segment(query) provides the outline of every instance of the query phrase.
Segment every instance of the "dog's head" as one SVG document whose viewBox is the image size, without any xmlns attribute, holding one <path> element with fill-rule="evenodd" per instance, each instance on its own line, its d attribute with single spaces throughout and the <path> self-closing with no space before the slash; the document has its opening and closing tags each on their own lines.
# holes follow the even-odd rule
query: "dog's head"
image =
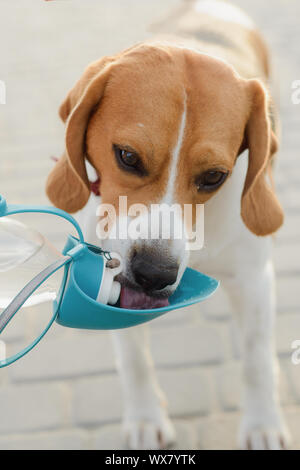
<svg viewBox="0 0 300 470">
<path fill-rule="evenodd" d="M 127 207 L 138 203 L 147 206 L 161 203 L 196 206 L 204 203 L 214 196 L 229 179 L 237 158 L 244 149 L 249 148 L 249 163 L 241 200 L 241 216 L 248 229 L 257 235 L 267 235 L 276 231 L 283 222 L 283 214 L 275 194 L 266 177 L 272 154 L 276 151 L 277 143 L 270 126 L 267 92 L 261 82 L 255 79 L 244 80 L 226 62 L 187 49 L 166 45 L 147 45 L 143 44 L 130 49 L 117 56 L 102 59 L 90 65 L 66 98 L 60 109 L 60 116 L 66 123 L 66 151 L 49 176 L 47 187 L 48 196 L 57 207 L 72 213 L 84 207 L 90 195 L 90 186 L 86 172 L 85 159 L 89 161 L 100 177 L 100 190 L 103 204 L 112 204 L 119 219 L 125 216 L 119 210 L 119 195 L 127 196 Z M 124 275 L 131 286 L 153 295 L 169 295 L 177 285 L 187 260 L 184 242 L 172 238 L 168 240 L 108 240 L 105 247 L 119 252 L 127 260 Z M 142 215 L 140 221 L 148 221 L 148 215 Z M 192 224 L 196 216 L 192 210 Z"/>
</svg>

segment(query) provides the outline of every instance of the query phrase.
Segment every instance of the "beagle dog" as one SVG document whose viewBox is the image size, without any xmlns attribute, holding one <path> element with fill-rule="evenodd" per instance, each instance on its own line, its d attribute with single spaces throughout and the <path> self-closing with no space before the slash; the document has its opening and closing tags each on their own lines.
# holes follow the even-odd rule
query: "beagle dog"
<svg viewBox="0 0 300 470">
<path fill-rule="evenodd" d="M 274 275 L 272 259 L 272 236 L 283 224 L 283 212 L 275 193 L 272 178 L 272 159 L 278 148 L 277 118 L 268 92 L 269 70 L 268 52 L 262 38 L 251 20 L 239 8 L 218 0 L 187 1 L 168 22 L 160 25 L 161 37 L 135 45 L 116 55 L 103 58 L 89 65 L 60 107 L 60 116 L 66 124 L 66 150 L 48 177 L 47 194 L 54 205 L 71 213 L 78 213 L 87 241 L 122 254 L 124 267 L 121 277 L 124 307 L 142 307 L 146 297 L 149 305 L 164 304 L 175 289 L 187 265 L 220 279 L 240 320 L 244 367 L 244 411 L 239 434 L 239 447 L 247 449 L 279 449 L 287 447 L 288 435 L 279 405 L 273 338 L 273 327 L 275 310 Z M 113 336 L 124 396 L 124 428 L 130 448 L 158 449 L 170 445 L 175 437 L 173 426 L 168 416 L 164 398 L 156 377 L 148 345 L 147 328 L 143 326 L 115 332 Z M 192 253 L 186 250 L 184 237 L 179 240 L 170 235 L 169 239 L 124 239 L 109 236 L 102 241 L 96 236 L 100 202 L 115 208 L 116 217 L 112 224 L 118 224 L 121 218 L 131 218 L 119 209 L 119 196 L 126 196 L 128 206 L 141 203 L 151 211 L 152 204 L 205 205 L 204 247 Z M 89 174 L 91 167 L 97 180 L 92 195 Z M 149 218 L 141 217 L 142 224 Z"/>
</svg>

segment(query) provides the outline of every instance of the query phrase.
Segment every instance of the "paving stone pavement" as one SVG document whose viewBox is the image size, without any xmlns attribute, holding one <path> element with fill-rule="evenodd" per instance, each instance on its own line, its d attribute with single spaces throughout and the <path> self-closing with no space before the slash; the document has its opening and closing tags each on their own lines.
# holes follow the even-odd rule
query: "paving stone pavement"
<svg viewBox="0 0 300 470">
<path fill-rule="evenodd" d="M 7 88 L 7 105 L 0 105 L 1 122 L 0 133 L 0 190 L 11 203 L 47 203 L 43 185 L 52 164 L 49 157 L 60 154 L 63 144 L 63 127 L 57 117 L 57 108 L 71 84 L 76 80 L 87 63 L 99 57 L 122 49 L 149 36 L 149 25 L 158 20 L 180 4 L 182 0 L 115 0 L 105 1 L 77 0 L 46 2 L 39 0 L 0 0 L 0 79 L 5 81 Z M 0 371 L 0 449 L 121 449 L 124 445 L 120 431 L 121 395 L 109 334 L 104 332 L 73 331 L 54 325 L 38 348 L 18 363 Z M 228 302 L 221 291 L 201 308 L 194 307 L 165 316 L 151 324 L 154 356 L 162 386 L 168 397 L 178 436 L 176 449 L 236 449 L 236 434 L 240 415 L 241 367 L 237 332 L 232 324 Z M 268 5 L 260 0 L 240 0 L 236 2 L 250 13 L 264 32 L 274 55 L 274 69 L 278 78 L 276 90 L 280 95 L 283 140 L 277 175 L 278 188 L 286 213 L 286 224 L 276 238 L 275 251 L 278 299 L 277 344 L 281 367 L 281 400 L 293 437 L 293 448 L 300 448 L 300 367 L 291 363 L 291 341 L 300 338 L 299 292 L 300 272 L 300 186 L 299 131 L 300 105 L 293 105 L 291 100 L 292 82 L 300 78 L 300 4 L 298 0 L 274 0 Z M 47 232 L 52 240 L 60 246 L 69 228 L 62 222 L 53 224 L 40 218 L 33 223 Z M 24 317 L 7 338 L 12 348 L 21 343 L 29 327 Z M 34 321 L 49 305 L 29 308 L 30 328 L 38 328 Z"/>
</svg>

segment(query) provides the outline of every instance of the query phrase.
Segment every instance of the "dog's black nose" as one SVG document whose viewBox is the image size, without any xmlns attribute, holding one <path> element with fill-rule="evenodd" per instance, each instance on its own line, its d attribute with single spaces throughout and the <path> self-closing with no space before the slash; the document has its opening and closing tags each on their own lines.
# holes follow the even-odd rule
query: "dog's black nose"
<svg viewBox="0 0 300 470">
<path fill-rule="evenodd" d="M 170 263 L 170 260 L 165 260 L 157 255 L 144 251 L 133 253 L 131 264 L 132 270 L 136 283 L 146 291 L 153 291 L 160 290 L 176 282 L 178 271 L 178 265 L 175 263 Z"/>
</svg>

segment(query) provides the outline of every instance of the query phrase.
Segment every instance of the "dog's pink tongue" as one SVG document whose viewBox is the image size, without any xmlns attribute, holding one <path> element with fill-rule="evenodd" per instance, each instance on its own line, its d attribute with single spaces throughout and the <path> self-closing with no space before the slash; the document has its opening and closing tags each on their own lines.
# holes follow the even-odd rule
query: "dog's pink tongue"
<svg viewBox="0 0 300 470">
<path fill-rule="evenodd" d="M 121 292 L 120 300 L 120 304 L 122 308 L 131 309 L 151 309 L 163 307 L 169 305 L 169 302 L 167 298 L 156 298 L 149 296 L 144 293 L 136 291 L 127 287 L 122 287 Z"/>
</svg>

